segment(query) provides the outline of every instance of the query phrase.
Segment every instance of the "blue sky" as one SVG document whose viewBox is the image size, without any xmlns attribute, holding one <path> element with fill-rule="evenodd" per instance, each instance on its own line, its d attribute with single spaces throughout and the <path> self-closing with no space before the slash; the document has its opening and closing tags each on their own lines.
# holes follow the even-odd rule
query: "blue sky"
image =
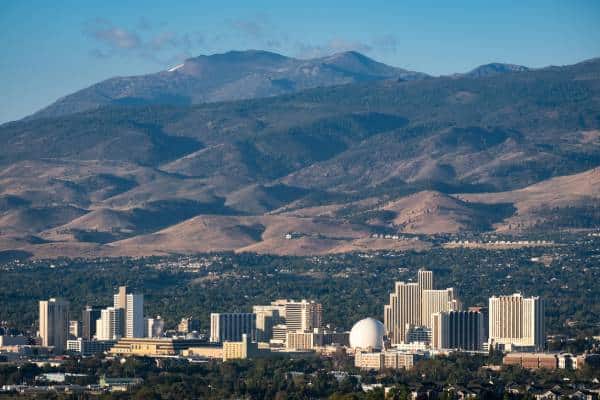
<svg viewBox="0 0 600 400">
<path fill-rule="evenodd" d="M 177 64 L 187 57 L 236 49 L 264 49 L 303 58 L 347 50 L 356 50 L 388 64 L 437 75 L 466 71 L 478 65 L 495 61 L 514 63 L 535 67 L 569 64 L 600 55 L 600 1 L 517 1 L 511 2 L 483 1 L 302 1 L 172 1 L 168 2 L 107 0 L 95 2 L 3 0 L 0 4 L 0 122 L 21 118 L 67 94 L 109 77 L 155 72 Z"/>
</svg>

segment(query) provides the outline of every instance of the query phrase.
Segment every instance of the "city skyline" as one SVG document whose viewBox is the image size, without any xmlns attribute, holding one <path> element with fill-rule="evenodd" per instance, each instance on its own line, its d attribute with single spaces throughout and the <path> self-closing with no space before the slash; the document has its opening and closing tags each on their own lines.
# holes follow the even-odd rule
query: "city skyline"
<svg viewBox="0 0 600 400">
<path fill-rule="evenodd" d="M 393 292 L 389 294 L 390 303 L 384 305 L 384 336 L 392 348 L 405 349 L 420 349 L 477 351 L 495 348 L 510 351 L 519 350 L 542 351 L 545 346 L 544 302 L 538 297 L 525 298 L 519 293 L 489 297 L 489 306 L 473 306 L 466 310 L 452 288 L 434 289 L 434 274 L 431 270 L 418 269 L 416 282 L 395 281 Z M 209 343 L 245 342 L 264 342 L 294 350 L 312 349 L 336 338 L 347 342 L 349 338 L 341 339 L 340 332 L 324 330 L 323 309 L 321 304 L 313 300 L 299 300 L 277 299 L 266 305 L 251 305 L 252 312 L 210 313 Z M 53 298 L 48 301 L 40 301 L 39 333 L 46 346 L 53 346 L 61 352 L 66 348 L 82 348 L 81 340 L 118 341 L 122 339 L 149 338 L 161 339 L 166 332 L 164 320 L 160 316 L 144 319 L 143 294 L 131 294 L 125 286 L 120 286 L 113 296 L 113 306 L 102 309 L 87 306 L 82 312 L 82 321 L 69 319 L 68 302 Z M 188 332 L 193 319 L 185 316 L 177 326 Z M 356 362 L 370 363 L 380 359 L 365 356 Z M 98 316 L 95 325 L 96 336 L 91 335 L 92 315 Z M 366 330 L 359 335 L 373 335 Z M 358 321 L 353 328 L 359 325 L 364 321 Z M 366 340 L 355 337 L 355 341 Z M 61 321 L 65 322 L 61 331 Z"/>
</svg>

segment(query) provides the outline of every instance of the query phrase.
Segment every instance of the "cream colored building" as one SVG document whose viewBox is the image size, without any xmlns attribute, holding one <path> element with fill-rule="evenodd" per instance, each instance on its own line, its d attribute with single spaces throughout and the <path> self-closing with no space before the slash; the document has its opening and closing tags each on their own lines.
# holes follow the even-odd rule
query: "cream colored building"
<svg viewBox="0 0 600 400">
<path fill-rule="evenodd" d="M 435 313 L 452 310 L 458 310 L 461 306 L 455 295 L 453 288 L 438 290 L 433 289 L 434 278 L 432 271 L 418 270 L 418 281 L 415 283 L 395 282 L 394 292 L 390 294 L 389 303 L 384 306 L 384 322 L 386 333 L 392 344 L 406 343 L 407 327 L 416 326 L 424 326 L 429 329 L 431 328 L 431 316 Z"/>
<path fill-rule="evenodd" d="M 411 369 L 418 360 L 424 358 L 424 355 L 419 353 L 411 353 L 395 350 L 386 350 L 381 352 L 367 352 L 357 351 L 355 354 L 355 366 L 362 369 L 373 370 L 379 370 L 384 368 L 395 369 Z"/>
<path fill-rule="evenodd" d="M 327 345 L 333 344 L 348 345 L 349 343 L 349 332 L 335 332 L 319 328 L 316 328 L 311 331 L 305 331 L 287 332 L 286 337 L 286 349 L 299 351 L 314 350 L 321 348 Z"/>
<path fill-rule="evenodd" d="M 407 324 L 412 325 L 420 325 L 421 319 L 421 291 L 419 283 L 396 282 L 394 292 L 390 294 L 389 300 L 389 304 L 384 307 L 384 324 L 386 329 L 386 333 L 392 343 L 401 343 L 405 341 L 406 329 Z"/>
<path fill-rule="evenodd" d="M 489 300 L 489 344 L 493 346 L 498 346 L 502 347 L 506 350 L 510 351 L 514 348 L 531 348 L 537 350 L 543 350 L 545 342 L 545 336 L 544 305 L 542 300 L 538 297 L 533 297 L 525 298 L 519 293 L 507 296 L 491 297 Z"/>
<path fill-rule="evenodd" d="M 322 306 L 321 304 L 311 300 L 303 300 L 299 301 L 287 301 L 285 304 L 285 321 L 288 331 L 295 331 L 299 330 L 304 331 L 315 329 L 320 327 L 322 323 Z"/>
<path fill-rule="evenodd" d="M 150 356 L 148 357 L 172 356 L 181 354 L 183 351 L 193 347 L 200 347 L 206 345 L 205 341 L 194 339 L 157 338 L 122 338 L 110 349 L 109 353 L 113 355 L 130 356 Z"/>
<path fill-rule="evenodd" d="M 98 340 L 119 340 L 123 335 L 122 331 L 124 310 L 120 308 L 109 307 L 101 310 L 100 318 L 96 322 L 96 336 Z"/>
<path fill-rule="evenodd" d="M 322 323 L 322 305 L 312 300 L 308 300 L 304 299 L 299 301 L 283 299 L 279 299 L 270 303 L 270 305 L 254 305 L 253 312 L 256 316 L 256 335 L 257 341 L 263 342 L 267 342 L 271 341 L 275 343 L 285 344 L 287 337 L 287 332 L 310 331 L 321 327 Z"/>
<path fill-rule="evenodd" d="M 50 346 L 54 347 L 54 353 L 59 354 L 64 352 L 69 332 L 69 302 L 58 298 L 52 298 L 48 300 L 39 302 L 39 334 L 42 340 L 42 346 L 48 347 Z"/>
<path fill-rule="evenodd" d="M 421 313 L 421 325 L 431 328 L 432 326 L 431 318 L 433 314 L 448 311 L 455 311 L 459 309 L 459 305 L 455 297 L 453 288 L 446 288 L 448 289 L 436 290 L 422 290 Z"/>
<path fill-rule="evenodd" d="M 136 294 L 128 293 L 127 286 L 121 286 L 113 297 L 113 308 L 123 310 L 123 314 L 120 329 L 121 335 L 125 337 L 142 338 L 145 336 L 146 327 L 143 313 L 144 301 L 142 294 Z"/>
<path fill-rule="evenodd" d="M 423 290 L 429 290 L 433 289 L 434 285 L 433 278 L 433 272 L 429 270 L 425 270 L 421 269 L 418 272 L 418 279 L 419 287 Z"/>
<path fill-rule="evenodd" d="M 186 357 L 193 357 L 215 359 L 223 359 L 223 347 L 219 345 L 212 345 L 206 344 L 201 346 L 190 347 L 187 349 L 182 350 L 181 354 Z"/>
<path fill-rule="evenodd" d="M 235 359 L 264 358 L 270 357 L 274 354 L 268 349 L 259 348 L 258 343 L 251 341 L 248 335 L 244 334 L 241 341 L 237 342 L 223 342 L 223 361 L 226 361 Z"/>
</svg>

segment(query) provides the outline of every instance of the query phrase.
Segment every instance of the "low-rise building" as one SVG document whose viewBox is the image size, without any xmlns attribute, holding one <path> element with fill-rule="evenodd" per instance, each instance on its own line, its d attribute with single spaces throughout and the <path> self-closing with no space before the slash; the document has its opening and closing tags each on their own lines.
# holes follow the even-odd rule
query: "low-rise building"
<svg viewBox="0 0 600 400">
<path fill-rule="evenodd" d="M 198 359 L 223 359 L 223 345 L 211 343 L 207 343 L 201 346 L 189 347 L 188 349 L 182 350 L 182 356 L 187 357 Z"/>
<path fill-rule="evenodd" d="M 67 341 L 67 352 L 70 352 L 85 356 L 104 353 L 110 350 L 118 341 L 112 340 L 89 340 L 81 338 L 76 339 Z"/>
<path fill-rule="evenodd" d="M 198 347 L 204 345 L 205 341 L 194 339 L 164 338 L 122 338 L 110 349 L 109 354 L 127 356 L 133 355 L 138 356 L 174 356 L 191 347 Z"/>
<path fill-rule="evenodd" d="M 559 366 L 557 354 L 543 353 L 510 353 L 503 357 L 503 365 L 518 365 L 527 369 L 537 369 L 541 368 L 552 369 L 558 369 Z"/>
<path fill-rule="evenodd" d="M 258 342 L 252 342 L 246 333 L 242 335 L 242 340 L 238 342 L 229 342 L 227 341 L 223 343 L 223 361 L 235 359 L 262 358 L 272 357 L 273 353 L 268 349 L 259 348 Z"/>
<path fill-rule="evenodd" d="M 143 379 L 138 377 L 137 378 L 119 377 L 110 377 L 101 376 L 99 382 L 99 386 L 108 390 L 118 392 L 122 391 L 123 392 L 127 391 L 143 383 Z"/>
<path fill-rule="evenodd" d="M 395 369 L 411 369 L 418 360 L 425 358 L 425 355 L 421 353 L 410 353 L 394 350 L 386 350 L 379 352 L 365 352 L 358 350 L 355 354 L 355 366 L 362 369 L 373 370 L 379 370 L 384 368 Z"/>
<path fill-rule="evenodd" d="M 287 332 L 285 341 L 287 349 L 296 350 L 314 350 L 321 347 L 335 343 L 343 345 L 348 345 L 349 341 L 349 332 L 334 332 L 318 328 L 316 328 L 311 331 L 301 331 Z"/>
</svg>

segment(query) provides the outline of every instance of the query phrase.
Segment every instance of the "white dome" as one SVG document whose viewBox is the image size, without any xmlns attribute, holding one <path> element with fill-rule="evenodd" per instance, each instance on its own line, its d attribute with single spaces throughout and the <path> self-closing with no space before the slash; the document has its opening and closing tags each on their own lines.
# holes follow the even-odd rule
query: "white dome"
<svg viewBox="0 0 600 400">
<path fill-rule="evenodd" d="M 378 320 L 371 318 L 366 318 L 355 323 L 351 330 L 349 338 L 350 346 L 354 349 L 369 349 L 379 350 L 383 349 L 383 337 L 385 333 L 384 325 Z"/>
</svg>

